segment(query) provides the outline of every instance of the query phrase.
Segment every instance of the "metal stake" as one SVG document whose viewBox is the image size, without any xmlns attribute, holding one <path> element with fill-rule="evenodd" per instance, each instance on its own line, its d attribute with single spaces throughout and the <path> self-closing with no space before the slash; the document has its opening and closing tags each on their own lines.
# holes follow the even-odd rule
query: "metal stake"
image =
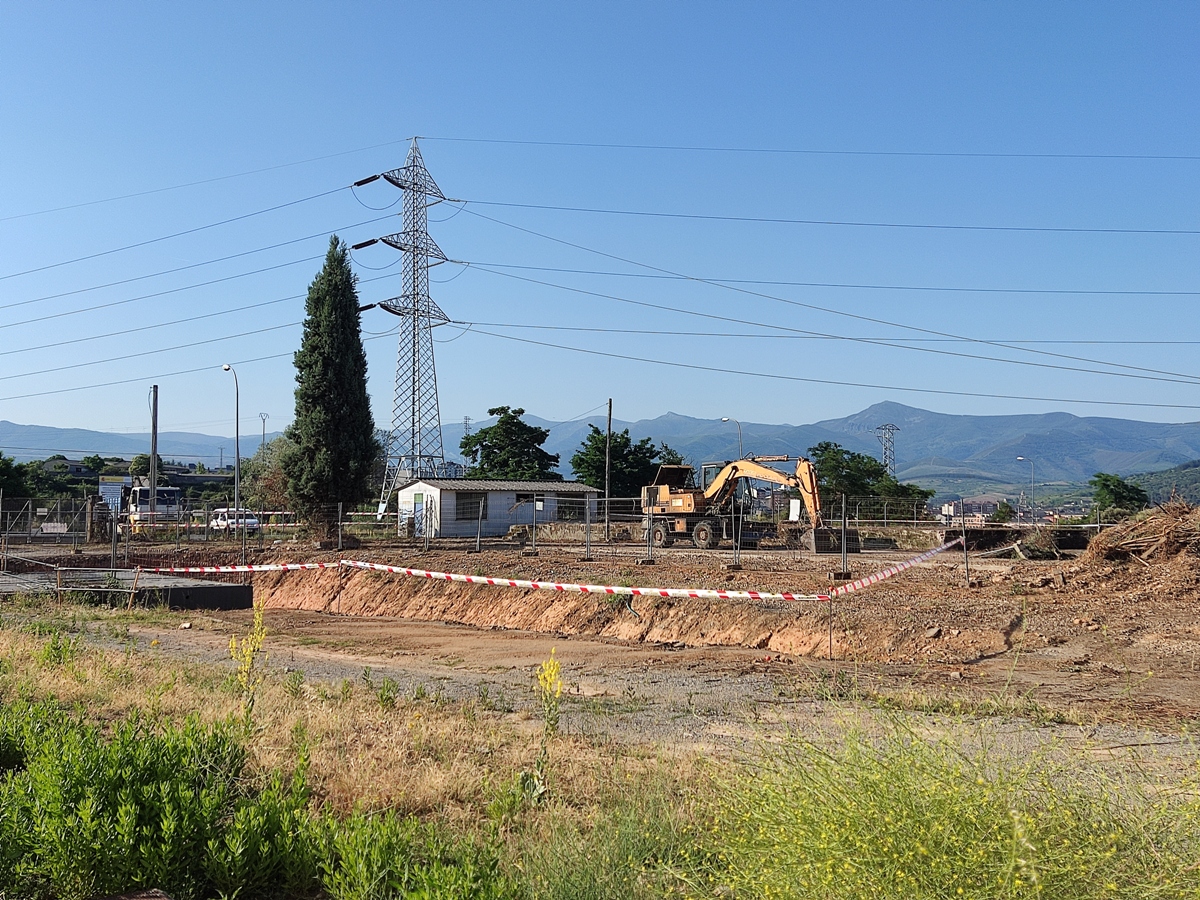
<svg viewBox="0 0 1200 900">
<path fill-rule="evenodd" d="M 964 559 L 964 566 L 966 581 L 966 587 L 970 588 L 969 560 L 967 542 L 967 530 L 965 514 L 965 503 L 960 497 L 960 507 L 962 527 L 962 536 Z"/>
<path fill-rule="evenodd" d="M 477 531 L 475 549 L 476 554 L 481 552 L 481 539 L 482 523 L 484 504 L 487 496 L 485 492 L 481 492 L 478 503 L 477 526 Z"/>
<path fill-rule="evenodd" d="M 841 571 L 842 577 L 847 577 L 848 573 L 847 522 L 846 494 L 842 493 L 841 498 Z"/>
</svg>

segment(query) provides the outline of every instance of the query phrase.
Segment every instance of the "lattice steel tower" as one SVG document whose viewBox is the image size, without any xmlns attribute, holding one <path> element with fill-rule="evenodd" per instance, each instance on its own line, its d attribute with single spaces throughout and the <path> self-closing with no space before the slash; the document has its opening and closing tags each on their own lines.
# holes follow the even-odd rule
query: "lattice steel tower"
<svg viewBox="0 0 1200 900">
<path fill-rule="evenodd" d="M 889 423 L 877 427 L 874 432 L 882 444 L 883 456 L 883 463 L 888 473 L 895 478 L 896 470 L 894 447 L 894 434 L 901 429 L 893 424 Z"/>
<path fill-rule="evenodd" d="M 386 467 L 379 508 L 384 511 L 396 487 L 408 478 L 438 476 L 445 467 L 433 347 L 432 328 L 450 321 L 448 317 L 429 296 L 429 269 L 448 260 L 428 233 L 427 209 L 446 199 L 426 168 L 414 137 L 404 166 L 355 183 L 358 187 L 380 177 L 404 191 L 403 231 L 355 245 L 354 250 L 380 241 L 403 252 L 403 293 L 378 305 L 403 319 L 399 335 L 392 422 L 384 447 Z"/>
</svg>

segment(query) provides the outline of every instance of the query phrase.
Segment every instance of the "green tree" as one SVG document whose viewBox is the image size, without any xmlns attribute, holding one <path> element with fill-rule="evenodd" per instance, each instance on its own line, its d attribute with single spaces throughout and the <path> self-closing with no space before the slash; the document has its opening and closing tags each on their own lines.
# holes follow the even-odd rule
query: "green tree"
<svg viewBox="0 0 1200 900">
<path fill-rule="evenodd" d="M 336 518 L 336 503 L 357 504 L 369 496 L 369 478 L 380 447 L 375 437 L 367 387 L 367 364 L 361 338 L 359 302 L 347 246 L 334 235 L 331 239 L 324 266 L 309 287 L 301 346 L 293 358 L 296 370 L 295 417 L 286 434 L 293 445 L 282 458 L 282 469 L 287 481 L 287 494 L 295 510 L 323 536 L 327 536 Z"/>
<path fill-rule="evenodd" d="M 521 418 L 525 409 L 502 406 L 487 410 L 489 415 L 498 417 L 497 422 L 464 437 L 460 443 L 460 449 L 471 468 L 468 477 L 479 479 L 562 480 L 562 476 L 554 471 L 560 460 L 559 455 L 546 452 L 542 447 L 549 435 L 549 430 L 526 424 Z"/>
<path fill-rule="evenodd" d="M 243 501 L 253 509 L 276 510 L 284 508 L 287 502 L 287 479 L 283 469 L 282 461 L 295 445 L 285 436 L 280 436 L 260 447 L 253 457 L 244 461 L 241 470 Z"/>
<path fill-rule="evenodd" d="M 670 447 L 665 442 L 659 445 L 659 465 L 681 465 L 685 464 L 685 460 L 682 454 Z"/>
<path fill-rule="evenodd" d="M 0 452 L 0 489 L 6 497 L 21 497 L 28 496 L 29 490 L 25 480 L 22 468 L 16 464 L 13 458 L 7 457 Z"/>
<path fill-rule="evenodd" d="M 652 481 L 665 452 L 676 458 L 680 455 L 668 447 L 657 448 L 649 437 L 633 443 L 628 429 L 612 435 L 610 453 L 611 497 L 631 497 L 640 495 L 641 488 Z M 591 424 L 589 432 L 569 462 L 578 480 L 601 490 L 605 487 L 605 463 L 606 433 Z"/>
<path fill-rule="evenodd" d="M 847 450 L 836 443 L 826 441 L 809 448 L 808 453 L 810 460 L 817 469 L 820 491 L 827 501 L 840 494 L 850 497 L 879 496 L 898 499 L 929 500 L 936 491 L 923 489 L 918 486 L 898 482 L 887 470 L 883 463 L 871 456 Z"/>
<path fill-rule="evenodd" d="M 137 454 L 132 458 L 129 468 L 129 474 L 132 476 L 148 476 L 150 473 L 150 458 L 149 454 Z M 162 474 L 164 466 L 164 462 L 161 456 L 158 456 L 157 469 L 159 476 L 158 480 L 160 485 L 167 484 Z"/>
<path fill-rule="evenodd" d="M 1115 508 L 1132 512 L 1143 508 L 1150 502 L 1146 491 L 1137 485 L 1129 483 L 1117 475 L 1097 472 L 1088 483 L 1094 488 L 1093 499 L 1097 506 L 1102 510 Z"/>
<path fill-rule="evenodd" d="M 85 456 L 81 459 L 81 463 L 97 475 L 103 472 L 104 468 L 106 467 L 106 463 L 103 457 L 97 454 Z"/>
<path fill-rule="evenodd" d="M 998 505 L 997 509 L 993 514 L 989 516 L 987 521 L 994 523 L 1003 524 L 1013 521 L 1016 517 L 1016 509 L 1006 500 L 1002 500 Z"/>
</svg>

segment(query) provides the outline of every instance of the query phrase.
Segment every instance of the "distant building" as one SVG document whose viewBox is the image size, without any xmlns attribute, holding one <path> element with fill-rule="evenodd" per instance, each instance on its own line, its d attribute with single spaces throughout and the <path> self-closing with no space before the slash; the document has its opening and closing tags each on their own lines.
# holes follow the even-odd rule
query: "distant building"
<svg viewBox="0 0 1200 900">
<path fill-rule="evenodd" d="M 43 470 L 51 474 L 65 475 L 73 477 L 91 478 L 99 475 L 80 461 L 60 457 L 46 460 L 43 464 Z"/>
<path fill-rule="evenodd" d="M 475 537 L 478 531 L 483 537 L 505 536 L 513 525 L 532 525 L 535 512 L 538 524 L 561 522 L 584 522 L 587 515 L 596 522 L 598 489 L 578 482 L 456 479 L 413 479 L 397 488 L 397 496 L 401 518 L 415 522 L 414 533 L 421 537 L 427 525 L 430 537 Z"/>
</svg>

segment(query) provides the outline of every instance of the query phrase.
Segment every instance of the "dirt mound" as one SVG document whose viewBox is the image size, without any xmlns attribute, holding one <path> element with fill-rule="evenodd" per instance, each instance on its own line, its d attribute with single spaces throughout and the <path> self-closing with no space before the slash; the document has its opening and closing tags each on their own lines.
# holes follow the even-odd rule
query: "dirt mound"
<svg viewBox="0 0 1200 900">
<path fill-rule="evenodd" d="M 1190 557 L 1200 557 L 1200 509 L 1182 501 L 1174 500 L 1103 531 L 1094 538 L 1082 558 L 1085 563 L 1124 560 L 1135 557 L 1144 562 L 1154 559 L 1172 559 L 1184 554 Z"/>
</svg>

